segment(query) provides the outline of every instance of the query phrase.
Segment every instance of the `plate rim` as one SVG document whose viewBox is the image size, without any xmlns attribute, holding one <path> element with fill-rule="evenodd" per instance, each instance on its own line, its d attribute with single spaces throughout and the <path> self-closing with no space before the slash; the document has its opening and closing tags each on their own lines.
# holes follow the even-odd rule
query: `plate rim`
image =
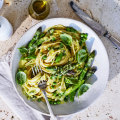
<svg viewBox="0 0 120 120">
<path fill-rule="evenodd" d="M 88 30 L 89 28 L 91 32 L 92 31 L 97 38 L 99 39 L 99 41 L 102 45 L 104 49 L 105 54 L 104 52 L 105 55 L 106 53 L 107 61 L 108 65 L 107 63 L 108 68 L 107 75 L 106 79 L 107 78 L 105 86 L 105 88 L 101 90 L 103 91 L 93 100 L 91 104 L 81 110 L 80 111 L 69 114 L 61 114 L 56 116 L 61 117 L 66 117 L 70 115 L 74 115 L 81 112 L 89 107 L 96 102 L 99 97 L 100 99 L 100 97 L 103 93 L 106 88 L 108 82 L 109 76 L 110 67 L 109 64 L 109 59 L 108 54 L 105 47 L 103 43 L 99 37 L 95 32 L 95 31 L 92 30 L 94 29 L 92 29 L 87 25 L 80 21 L 74 19 L 68 18 L 50 18 L 39 22 L 32 26 L 25 32 L 24 33 L 19 39 L 13 50 L 10 64 L 11 72 L 12 72 L 13 61 L 14 55 L 16 51 L 17 47 L 18 46 L 20 41 L 21 41 L 21 38 L 26 34 L 27 34 L 28 31 L 33 28 L 37 25 L 39 24 L 43 24 L 45 22 L 55 20 L 62 20 L 60 19 L 65 20 L 70 20 L 74 22 L 74 23 L 77 22 L 77 23 L 79 22 L 84 25 Z M 14 88 L 16 92 L 20 98 L 25 104 L 25 105 L 38 112 L 44 115 L 49 116 L 51 115 L 49 113 L 45 113 L 38 110 L 34 108 L 25 102 L 25 101 L 18 91 L 13 80 L 14 80 L 13 75 L 12 76 L 12 81 Z"/>
</svg>

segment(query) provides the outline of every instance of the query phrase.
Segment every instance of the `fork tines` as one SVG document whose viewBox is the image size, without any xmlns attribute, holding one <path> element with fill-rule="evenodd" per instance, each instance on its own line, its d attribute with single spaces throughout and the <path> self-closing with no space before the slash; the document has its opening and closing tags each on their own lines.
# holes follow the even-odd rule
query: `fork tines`
<svg viewBox="0 0 120 120">
<path fill-rule="evenodd" d="M 34 77 L 36 75 L 41 71 L 42 74 L 42 70 L 39 64 L 39 66 L 34 65 L 34 68 L 33 66 L 32 70 Z"/>
</svg>

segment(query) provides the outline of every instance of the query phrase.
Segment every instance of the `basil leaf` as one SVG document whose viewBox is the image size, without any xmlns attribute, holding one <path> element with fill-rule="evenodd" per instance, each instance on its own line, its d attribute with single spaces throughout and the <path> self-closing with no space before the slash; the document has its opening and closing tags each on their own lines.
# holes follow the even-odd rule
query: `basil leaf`
<svg viewBox="0 0 120 120">
<path fill-rule="evenodd" d="M 72 43 L 72 37 L 69 35 L 65 33 L 63 34 L 61 34 L 60 37 L 62 41 L 65 45 L 70 46 Z"/>
<path fill-rule="evenodd" d="M 55 62 L 56 63 L 57 63 L 61 61 L 63 56 L 65 55 L 62 53 L 61 53 L 56 57 Z"/>
<path fill-rule="evenodd" d="M 26 75 L 23 71 L 19 71 L 16 75 L 16 81 L 19 85 L 23 85 L 26 81 L 27 79 Z"/>
<path fill-rule="evenodd" d="M 28 53 L 28 49 L 24 47 L 20 47 L 22 48 L 19 48 L 20 53 L 23 55 L 27 54 Z"/>
<path fill-rule="evenodd" d="M 28 55 L 28 56 L 24 58 L 26 59 L 36 59 L 36 56 L 34 55 Z"/>
<path fill-rule="evenodd" d="M 78 63 L 85 62 L 87 59 L 88 55 L 86 50 L 82 49 L 80 50 L 79 50 L 76 56 Z"/>
</svg>

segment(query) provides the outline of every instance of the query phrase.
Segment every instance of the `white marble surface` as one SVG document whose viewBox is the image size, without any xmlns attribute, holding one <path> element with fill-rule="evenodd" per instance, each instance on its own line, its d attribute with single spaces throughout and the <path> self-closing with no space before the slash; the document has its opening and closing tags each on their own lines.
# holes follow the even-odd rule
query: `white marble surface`
<svg viewBox="0 0 120 120">
<path fill-rule="evenodd" d="M 94 103 L 88 108 L 82 112 L 76 115 L 72 120 L 120 120 L 120 51 L 119 51 L 106 39 L 102 37 L 101 38 L 101 39 L 107 50 L 110 62 L 110 72 L 109 81 L 106 88 L 104 93 L 100 96 L 96 102 Z M 90 15 L 96 20 L 98 21 L 106 27 L 115 37 L 119 39 L 120 37 L 119 30 L 120 32 L 120 1 L 118 0 L 76 0 L 76 3 L 82 8 Z M 5 4 L 0 12 L 0 15 L 2 15 L 8 18 L 8 19 L 12 24 L 14 29 L 14 33 L 13 37 L 9 40 L 5 42 L 0 42 L 0 57 L 4 54 L 18 41 L 22 34 L 33 25 L 39 22 L 34 20 L 29 16 L 28 17 L 27 9 L 26 9 L 28 4 L 29 4 L 28 0 L 13 0 L 11 6 Z M 68 3 L 71 0 L 57 0 L 59 9 L 59 11 L 57 12 L 52 11 L 49 17 L 49 18 L 54 17 L 65 17 L 72 18 L 78 20 L 80 19 L 72 12 L 71 8 L 69 8 Z M 10 110 L 10 109 L 2 99 L 0 99 L 0 120 L 19 120 L 19 118 L 13 113 L 15 112 Z M 17 14 L 18 12 L 20 13 L 21 11 L 21 14 Z"/>
</svg>

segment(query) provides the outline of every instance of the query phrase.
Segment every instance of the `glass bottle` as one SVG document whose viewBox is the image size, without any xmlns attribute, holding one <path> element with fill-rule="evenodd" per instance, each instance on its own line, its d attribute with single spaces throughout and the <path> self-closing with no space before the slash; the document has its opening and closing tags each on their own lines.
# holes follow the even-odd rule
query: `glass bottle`
<svg viewBox="0 0 120 120">
<path fill-rule="evenodd" d="M 44 19 L 49 15 L 50 11 L 50 6 L 47 0 L 32 0 L 29 6 L 28 10 L 31 17 L 37 20 L 43 20 Z"/>
</svg>

